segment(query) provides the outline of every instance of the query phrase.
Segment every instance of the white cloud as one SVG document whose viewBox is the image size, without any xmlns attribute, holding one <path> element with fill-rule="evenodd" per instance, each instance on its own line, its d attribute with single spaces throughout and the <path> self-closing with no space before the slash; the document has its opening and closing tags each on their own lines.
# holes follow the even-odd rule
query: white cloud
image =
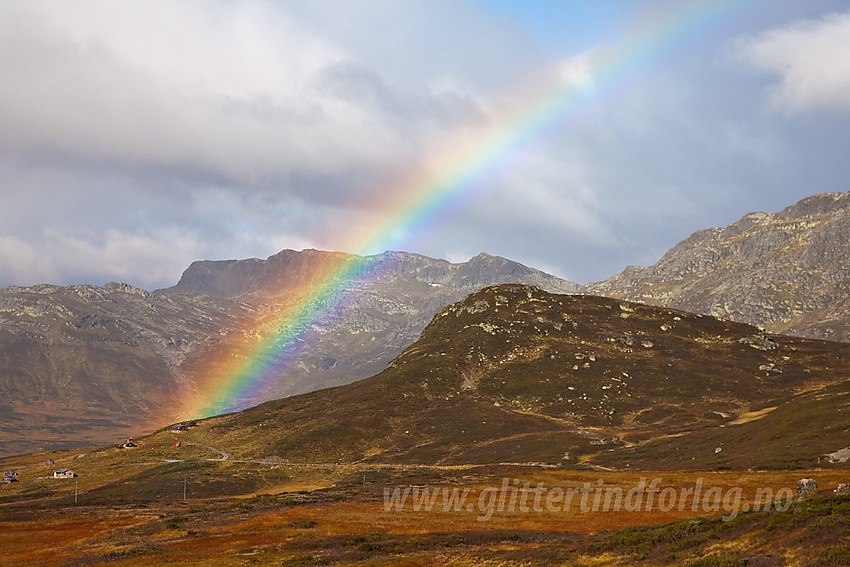
<svg viewBox="0 0 850 567">
<path fill-rule="evenodd" d="M 78 282 L 91 281 L 93 276 L 100 278 L 100 284 L 110 281 L 131 281 L 135 284 L 152 289 L 162 282 L 172 280 L 192 261 L 203 253 L 203 245 L 190 235 L 166 232 L 148 235 L 109 229 L 92 241 L 51 228 L 44 228 L 38 236 L 27 241 L 14 236 L 0 236 L 0 264 L 3 268 L 5 278 L 20 284 L 29 285 L 40 283 L 66 283 L 69 276 L 76 276 Z"/>
<path fill-rule="evenodd" d="M 818 20 L 804 20 L 748 38 L 739 40 L 735 47 L 740 57 L 753 66 L 780 76 L 780 83 L 771 87 L 769 93 L 771 104 L 780 109 L 794 113 L 815 109 L 829 109 L 850 110 L 850 17 L 850 13 L 830 15 Z"/>
<path fill-rule="evenodd" d="M 21 284 L 32 284 L 56 281 L 61 277 L 61 273 L 54 264 L 52 259 L 44 256 L 38 243 L 34 246 L 29 242 L 17 236 L 0 236 L 0 269 L 2 269 L 5 282 Z"/>
</svg>

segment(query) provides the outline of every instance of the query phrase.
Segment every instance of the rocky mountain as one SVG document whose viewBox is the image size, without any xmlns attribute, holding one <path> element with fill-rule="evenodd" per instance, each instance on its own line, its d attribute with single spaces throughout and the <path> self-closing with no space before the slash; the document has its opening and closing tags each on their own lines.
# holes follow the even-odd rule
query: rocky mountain
<svg viewBox="0 0 850 567">
<path fill-rule="evenodd" d="M 738 467 L 814 465 L 820 456 L 846 447 L 849 415 L 845 402 L 850 376 L 850 345 L 769 334 L 751 326 L 675 310 L 592 296 L 551 294 L 527 285 L 504 285 L 486 288 L 440 310 L 415 344 L 407 348 L 380 374 L 352 384 L 268 402 L 243 411 L 205 420 L 184 438 L 249 460 L 322 463 L 402 463 L 435 465 L 527 463 L 572 466 L 603 462 L 609 467 L 639 466 L 645 462 L 664 469 L 663 454 L 678 468 L 724 466 L 732 458 Z M 780 419 L 769 418 L 773 409 L 795 424 L 790 432 Z M 670 440 L 679 439 L 694 451 L 677 451 Z M 818 410 L 812 399 L 831 399 Z M 771 427 L 758 429 L 760 418 Z"/>
<path fill-rule="evenodd" d="M 89 285 L 13 287 L 0 290 L 0 454 L 37 449 L 110 442 L 173 419 L 173 403 L 194 387 L 180 369 L 187 357 L 211 346 L 222 333 L 230 333 L 251 310 L 250 306 L 229 300 L 200 295 L 186 296 L 175 299 L 122 284 L 112 283 L 99 287 Z"/>
<path fill-rule="evenodd" d="M 329 270 L 353 255 L 308 249 L 303 251 L 285 250 L 264 260 L 259 259 L 194 262 L 184 273 L 176 286 L 162 291 L 169 293 L 194 292 L 223 298 L 270 297 L 295 289 L 321 284 Z M 574 293 L 580 291 L 581 286 L 507 259 L 482 253 L 464 263 L 454 264 L 444 260 L 436 260 L 422 255 L 399 252 L 386 252 L 363 260 L 363 270 L 372 272 L 371 279 L 405 279 L 436 287 L 474 291 L 495 283 L 525 283 L 561 293 Z M 517 280 L 504 282 L 494 282 L 494 280 Z"/>
<path fill-rule="evenodd" d="M 647 267 L 630 266 L 620 274 L 605 281 L 587 285 L 587 292 L 726 318 L 797 336 L 849 342 L 850 335 L 850 193 L 825 193 L 809 197 L 777 213 L 751 213 L 732 225 L 697 232 L 667 252 L 655 265 Z"/>
<path fill-rule="evenodd" d="M 283 312 L 303 302 L 305 295 L 320 285 L 344 262 L 354 259 L 361 274 L 344 285 L 345 308 L 333 310 L 314 326 L 309 348 L 279 374 L 274 384 L 259 397 L 243 400 L 231 409 L 240 409 L 263 401 L 331 386 L 346 384 L 378 373 L 404 348 L 416 340 L 435 313 L 447 304 L 456 301 L 485 286 L 500 283 L 524 283 L 561 293 L 577 293 L 580 286 L 502 258 L 481 253 L 466 263 L 457 264 L 413 254 L 390 252 L 368 258 L 354 258 L 349 255 L 308 250 L 301 252 L 286 250 L 263 261 L 253 260 L 214 262 L 197 262 L 188 268 L 177 285 L 162 292 L 169 297 L 200 294 L 254 305 L 258 313 L 248 320 L 242 333 L 233 333 L 184 367 L 200 385 L 208 375 L 218 375 L 223 371 L 215 364 L 236 357 L 250 357 L 257 338 L 275 333 Z"/>
<path fill-rule="evenodd" d="M 520 281 L 560 292 L 578 292 L 577 285 L 502 258 L 482 254 L 465 263 L 454 264 L 417 255 L 392 252 L 361 259 L 331 252 L 286 250 L 265 260 L 257 259 L 193 263 L 174 287 L 149 293 L 125 284 L 15 287 L 0 290 L 0 454 L 73 445 L 107 443 L 128 435 L 139 435 L 184 416 L 184 408 L 206 388 L 205 380 L 216 370 L 215 361 L 242 356 L 279 320 L 279 314 L 301 300 L 343 262 L 356 259 L 368 277 L 353 280 L 345 289 L 352 299 L 342 310 L 316 324 L 312 346 L 282 372 L 273 387 L 257 397 L 242 401 L 242 406 L 323 387 L 348 383 L 378 373 L 406 346 L 415 340 L 433 315 L 445 305 L 489 284 Z"/>
</svg>

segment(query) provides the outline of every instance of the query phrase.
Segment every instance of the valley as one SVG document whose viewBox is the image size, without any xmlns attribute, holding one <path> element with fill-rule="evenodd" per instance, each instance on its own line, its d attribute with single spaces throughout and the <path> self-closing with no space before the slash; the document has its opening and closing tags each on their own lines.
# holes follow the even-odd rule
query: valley
<svg viewBox="0 0 850 567">
<path fill-rule="evenodd" d="M 833 492 L 850 478 L 850 464 L 841 451 L 847 446 L 850 345 L 771 334 L 750 326 L 679 311 L 600 297 L 551 294 L 533 286 L 510 284 L 485 288 L 443 308 L 413 343 L 376 376 L 346 385 L 267 402 L 238 412 L 202 419 L 181 432 L 168 427 L 136 440 L 137 447 L 31 453 L 2 459 L 0 468 L 16 471 L 18 480 L 0 490 L 0 542 L 11 564 L 225 565 L 480 565 L 639 563 L 658 565 L 698 565 L 702 555 L 723 565 L 766 564 L 824 565 L 824 557 L 845 557 L 850 551 L 840 543 L 850 510 L 849 495 Z M 802 500 L 795 498 L 798 479 L 815 478 L 819 491 Z M 59 466 L 74 471 L 74 479 L 48 478 Z"/>
<path fill-rule="evenodd" d="M 590 0 L 70 0 L 0 0 L 0 511 L 0 567 L 850 567 L 850 1 Z"/>
<path fill-rule="evenodd" d="M 261 464 L 235 461 L 191 465 L 172 463 L 159 468 L 146 485 L 138 475 L 122 494 L 99 491 L 90 477 L 80 477 L 76 504 L 71 481 L 47 498 L 13 504 L 5 494 L 0 510 L 0 546 L 4 551 L 2 565 L 137 565 L 444 565 L 576 565 L 605 563 L 667 565 L 697 564 L 702 556 L 726 564 L 751 564 L 840 565 L 848 550 L 839 543 L 848 521 L 849 496 L 831 494 L 850 472 L 845 468 L 805 472 L 817 481 L 822 492 L 805 500 L 780 499 L 766 511 L 743 511 L 764 506 L 763 491 L 782 496 L 792 493 L 801 471 L 626 472 L 550 469 L 528 466 L 446 466 Z M 595 490 L 602 485 L 605 490 L 641 490 L 641 509 L 594 507 Z M 720 491 L 725 497 L 704 497 L 695 511 L 689 499 L 683 509 L 659 503 L 664 490 L 684 494 L 698 486 Z M 422 488 L 467 496 L 460 504 L 439 498 L 409 498 L 404 506 L 393 505 L 392 494 Z M 574 495 L 570 507 L 535 506 L 535 489 Z M 519 486 L 516 508 L 481 505 L 495 502 L 495 491 L 506 484 Z M 647 512 L 646 503 L 653 494 L 657 502 Z M 225 486 L 243 493 L 226 497 Z M 491 490 L 493 498 L 481 500 Z"/>
<path fill-rule="evenodd" d="M 174 287 L 151 293 L 124 285 L 8 288 L 0 296 L 3 413 L 0 466 L 14 478 L 0 485 L 0 564 L 17 565 L 435 565 L 850 565 L 846 526 L 850 521 L 850 346 L 843 334 L 843 302 L 830 300 L 843 284 L 843 257 L 824 236 L 843 224 L 846 195 L 813 195 L 778 214 L 752 214 L 730 227 L 695 234 L 651 268 L 634 269 L 586 288 L 484 253 L 461 265 L 398 252 L 365 258 L 314 251 L 284 251 L 268 259 L 194 263 Z M 257 345 L 347 261 L 370 277 L 350 280 L 340 293 L 348 303 L 303 331 L 314 341 L 263 390 L 246 391 L 216 414 L 198 413 L 212 380 L 252 357 Z M 805 258 L 818 258 L 824 269 L 807 277 L 783 304 L 771 296 L 786 273 L 803 273 Z M 799 268 L 764 268 L 755 259 L 776 250 Z M 749 284 L 731 275 L 748 271 L 747 263 L 756 266 Z M 803 323 L 828 320 L 832 333 Z"/>
</svg>

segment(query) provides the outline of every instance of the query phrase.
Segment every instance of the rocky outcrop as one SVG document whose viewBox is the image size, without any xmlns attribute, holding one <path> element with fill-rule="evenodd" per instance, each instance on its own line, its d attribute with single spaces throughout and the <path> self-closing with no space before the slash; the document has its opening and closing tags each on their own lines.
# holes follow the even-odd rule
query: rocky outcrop
<svg viewBox="0 0 850 567">
<path fill-rule="evenodd" d="M 308 249 L 303 251 L 284 250 L 264 260 L 256 259 L 194 262 L 184 273 L 176 286 L 162 291 L 168 294 L 192 292 L 221 297 L 246 299 L 246 296 L 272 296 L 290 290 L 323 283 L 328 273 L 344 261 L 356 261 L 361 264 L 358 269 L 369 276 L 363 280 L 407 279 L 435 287 L 441 286 L 469 292 L 497 283 L 528 283 L 556 293 L 577 293 L 581 286 L 503 258 L 482 253 L 467 262 L 455 264 L 420 255 L 400 252 L 389 252 L 369 257 L 359 257 L 347 254 Z"/>
<path fill-rule="evenodd" d="M 697 232 L 667 252 L 655 265 L 648 267 L 630 266 L 620 274 L 605 281 L 587 285 L 587 292 L 730 319 L 797 336 L 850 342 L 850 193 L 824 193 L 807 198 L 777 213 L 751 213 L 726 228 L 714 228 Z"/>
</svg>

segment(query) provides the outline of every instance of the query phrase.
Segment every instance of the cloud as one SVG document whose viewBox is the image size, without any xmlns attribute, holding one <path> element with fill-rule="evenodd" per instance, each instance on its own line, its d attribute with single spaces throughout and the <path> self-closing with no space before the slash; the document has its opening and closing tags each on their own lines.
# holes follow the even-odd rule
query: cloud
<svg viewBox="0 0 850 567">
<path fill-rule="evenodd" d="M 244 4 L 134 3 L 85 2 L 75 5 L 36 2 L 10 6 L 21 14 L 2 18 L 20 25 L 3 27 L 0 67 L 7 80 L 0 99 L 0 145 L 11 151 L 51 150 L 84 159 L 138 166 L 204 170 L 243 182 L 257 182 L 294 164 L 315 163 L 315 156 L 328 151 L 340 138 L 322 131 L 328 127 L 320 108 L 300 92 L 311 71 L 345 55 L 332 45 L 306 35 L 271 11 Z M 287 58 L 280 55 L 298 49 L 300 58 Z"/>
<path fill-rule="evenodd" d="M 817 20 L 802 20 L 736 42 L 735 48 L 739 56 L 752 66 L 779 76 L 781 81 L 769 89 L 770 103 L 776 108 L 793 113 L 815 110 L 850 111 L 850 32 L 850 12 L 832 14 Z"/>
<path fill-rule="evenodd" d="M 0 284 L 102 282 L 118 278 L 147 288 L 171 286 L 191 260 L 265 257 L 282 249 L 310 247 L 358 252 L 364 242 L 458 260 L 485 251 L 540 266 L 584 282 L 607 277 L 629 263 L 648 263 L 693 230 L 733 221 L 750 210 L 781 208 L 810 192 L 842 189 L 850 173 L 843 149 L 849 144 L 847 122 L 802 114 L 792 123 L 776 113 L 762 113 L 764 83 L 723 57 L 730 38 L 755 29 L 795 30 L 776 24 L 824 14 L 823 4 L 780 2 L 781 9 L 759 12 L 755 22 L 730 15 L 734 28 L 702 27 L 648 59 L 641 47 L 627 43 L 654 12 L 676 12 L 676 3 L 654 0 L 587 35 L 581 7 L 535 13 L 550 33 L 582 40 L 561 42 L 539 37 L 517 13 L 528 8 L 526 2 L 506 2 L 496 13 L 477 0 L 288 0 L 75 1 L 6 0 L 0 8 Z M 445 184 L 457 183 L 429 219 L 407 222 L 399 213 L 409 196 L 438 197 Z M 534 115 L 541 102 L 575 84 L 585 94 L 566 100 L 561 112 Z M 617 53 L 640 66 L 640 73 L 599 75 L 600 65 L 617 72 Z M 744 58 L 746 46 L 779 45 L 766 33 L 735 44 Z M 844 21 L 843 15 L 809 21 L 814 30 Z M 557 47 L 568 44 L 586 51 L 577 53 Z"/>
<path fill-rule="evenodd" d="M 164 285 L 174 278 L 142 267 L 143 249 L 165 253 L 170 271 L 179 262 L 206 257 L 233 257 L 272 254 L 282 244 L 347 249 L 377 222 L 381 200 L 400 171 L 415 171 L 428 149 L 451 134 L 487 123 L 485 94 L 493 84 L 509 80 L 529 51 L 473 12 L 469 5 L 384 2 L 274 2 L 258 0 L 117 2 L 86 0 L 71 5 L 35 0 L 0 3 L 0 177 L 3 181 L 0 232 L 5 248 L 0 260 L 0 285 L 30 281 L 95 281 L 122 276 L 140 285 Z M 114 256 L 120 236 L 135 259 L 124 262 Z M 478 59 L 457 56 L 453 49 L 465 43 Z M 397 35 L 399 49 L 388 49 L 388 35 Z M 437 46 L 424 41 L 439 36 L 446 41 Z M 130 234 L 142 234 L 143 243 L 129 241 Z M 114 259 L 121 268 L 98 266 Z M 381 34 L 371 29 L 382 21 Z"/>
<path fill-rule="evenodd" d="M 283 182 L 332 179 L 343 186 L 338 195 L 358 188 L 347 184 L 352 171 L 372 172 L 387 168 L 421 150 L 422 132 L 458 124 L 476 112 L 477 103 L 465 93 L 447 90 L 447 78 L 422 76 L 416 85 L 394 83 L 390 69 L 377 70 L 354 58 L 343 38 L 328 37 L 280 6 L 269 2 L 113 2 L 93 0 L 61 5 L 36 1 L 0 5 L 0 19 L 17 25 L 0 27 L 0 70 L 5 82 L 0 94 L 0 148 L 13 152 L 49 151 L 90 162 L 166 169 L 178 174 L 192 172 L 248 186 L 280 188 Z M 428 85 L 433 77 L 440 85 Z"/>
<path fill-rule="evenodd" d="M 203 248 L 199 242 L 180 234 L 163 234 L 149 235 L 123 232 L 111 229 L 99 235 L 94 242 L 61 232 L 53 228 L 46 228 L 35 238 L 26 240 L 13 236 L 0 237 L 0 266 L 4 266 L 4 277 L 23 285 L 61 281 L 76 277 L 78 282 L 89 281 L 94 273 L 101 278 L 100 282 L 133 280 L 138 286 L 156 287 L 160 282 L 170 280 L 190 263 Z"/>
</svg>

